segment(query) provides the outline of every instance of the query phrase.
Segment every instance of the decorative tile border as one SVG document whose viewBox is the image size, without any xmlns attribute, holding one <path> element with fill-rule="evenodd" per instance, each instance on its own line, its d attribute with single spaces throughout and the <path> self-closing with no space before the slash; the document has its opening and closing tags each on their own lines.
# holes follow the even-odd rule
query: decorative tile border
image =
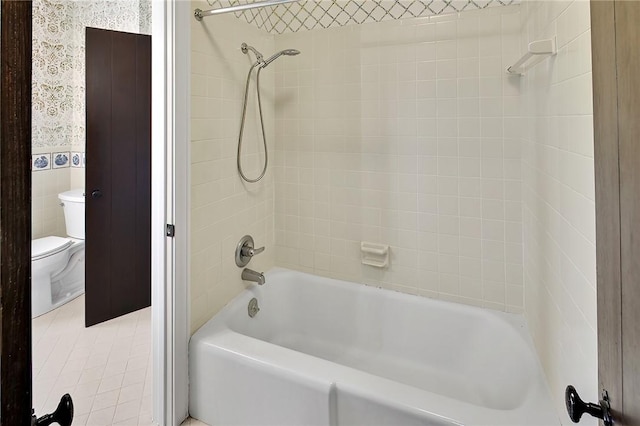
<svg viewBox="0 0 640 426">
<path fill-rule="evenodd" d="M 37 154 L 32 155 L 31 166 L 32 164 L 32 170 L 34 171 L 47 170 L 51 169 L 51 153 L 43 153 Z"/>
<path fill-rule="evenodd" d="M 59 152 L 55 153 L 52 153 L 52 168 L 56 169 L 57 168 L 64 168 L 69 167 L 69 163 L 70 153 L 68 152 Z"/>
<path fill-rule="evenodd" d="M 82 152 L 72 152 L 71 155 L 71 167 L 74 168 L 80 168 L 84 166 L 84 153 Z"/>
<path fill-rule="evenodd" d="M 237 12 L 234 15 L 272 34 L 280 34 L 320 28 L 326 28 L 407 18 L 429 16 L 473 10 L 496 6 L 503 6 L 520 3 L 520 0 L 330 0 L 307 0 L 298 2 Z M 256 2 L 254 0 L 206 0 L 214 9 Z"/>
<path fill-rule="evenodd" d="M 31 167 L 32 171 L 38 171 L 73 167 L 71 168 L 81 168 L 85 167 L 85 152 L 70 152 L 66 151 L 64 152 L 43 153 L 33 154 L 31 160 Z"/>
</svg>

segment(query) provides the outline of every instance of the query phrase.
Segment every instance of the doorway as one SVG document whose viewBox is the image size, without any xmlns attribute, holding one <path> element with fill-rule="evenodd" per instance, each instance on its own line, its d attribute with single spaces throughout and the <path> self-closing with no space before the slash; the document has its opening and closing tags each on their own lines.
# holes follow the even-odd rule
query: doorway
<svg viewBox="0 0 640 426">
<path fill-rule="evenodd" d="M 84 280 L 85 295 L 33 320 L 33 406 L 39 414 L 52 411 L 63 393 L 70 393 L 75 402 L 77 421 L 87 420 L 92 423 L 127 421 L 134 417 L 142 422 L 151 421 L 152 369 L 151 362 L 151 311 L 147 309 L 90 329 L 85 329 L 85 315 L 89 316 L 89 325 L 148 306 L 151 294 L 150 223 L 150 102 L 151 41 L 149 35 L 142 35 L 146 49 L 138 68 L 145 70 L 140 91 L 132 94 L 147 98 L 141 116 L 134 116 L 134 124 L 117 115 L 127 109 L 117 106 L 115 128 L 103 110 L 98 123 L 108 123 L 117 142 L 130 142 L 130 138 L 121 131 L 132 127 L 144 136 L 144 149 L 139 150 L 145 161 L 131 180 L 131 174 L 117 173 L 118 178 L 127 178 L 134 183 L 118 181 L 113 190 L 126 187 L 117 194 L 127 193 L 128 187 L 145 194 L 138 210 L 147 222 L 135 233 L 121 218 L 131 219 L 130 211 L 113 213 L 108 226 L 95 225 L 96 210 L 113 212 L 112 207 L 99 209 L 96 203 L 113 200 L 107 188 L 103 199 L 84 198 L 88 221 L 86 240 L 86 270 L 89 280 Z M 57 194 L 70 189 L 79 189 L 81 194 L 87 192 L 85 182 L 95 184 L 95 177 L 104 174 L 100 147 L 114 148 L 110 141 L 99 140 L 106 132 L 98 127 L 84 100 L 110 81 L 99 76 L 100 82 L 92 81 L 94 61 L 91 37 L 86 37 L 85 28 L 94 27 L 135 32 L 150 32 L 151 17 L 146 9 L 147 2 L 137 0 L 117 2 L 106 8 L 104 3 L 63 1 L 53 3 L 37 0 L 32 3 L 33 77 L 32 145 L 35 152 L 49 160 L 50 167 L 33 170 L 34 218 L 33 238 L 55 235 L 65 239 L 68 234 Z M 107 290 L 114 277 L 95 268 L 102 265 L 128 276 L 132 268 L 106 261 L 105 248 L 114 238 L 121 240 L 116 253 L 126 253 L 128 262 L 139 258 L 142 273 L 134 277 L 144 291 L 113 291 L 117 294 L 144 295 L 124 306 L 114 305 L 110 291 L 106 295 L 92 291 L 91 284 L 97 283 Z M 139 153 L 126 150 L 128 146 L 116 146 L 107 156 L 122 166 Z M 111 226 L 146 240 L 146 244 L 134 245 L 135 256 L 125 250 L 130 244 L 116 233 L 111 232 Z M 108 70 L 122 71 L 117 77 L 120 86 L 136 81 L 136 74 L 109 64 Z M 130 89 L 113 85 L 115 94 L 130 95 Z M 86 151 L 93 157 L 93 166 L 86 167 Z M 112 58 L 116 61 L 129 51 L 122 49 Z M 128 280 L 115 278 L 118 284 L 130 284 Z"/>
<path fill-rule="evenodd" d="M 3 92 L 1 112 L 2 118 L 2 179 L 3 207 L 0 228 L 2 235 L 2 284 L 0 288 L 2 342 L 1 419 L 8 424 L 25 424 L 29 422 L 32 408 L 31 373 L 30 245 L 31 237 L 31 172 L 29 167 L 31 152 L 31 87 L 32 1 L 16 2 L 3 0 L 1 17 L 2 81 Z M 173 32 L 166 29 L 175 25 L 177 8 L 169 2 L 153 8 L 153 33 L 159 35 L 153 46 L 154 90 L 154 138 L 152 144 L 158 147 L 152 159 L 154 166 L 152 187 L 154 214 L 152 221 L 152 239 L 153 320 L 152 343 L 154 384 L 153 391 L 153 420 L 161 424 L 174 424 L 186 416 L 186 400 L 180 406 L 180 398 L 175 396 L 173 390 L 177 386 L 186 386 L 186 353 L 182 358 L 184 362 L 173 363 L 186 349 L 186 324 L 186 297 L 174 289 L 174 279 L 186 273 L 186 261 L 173 262 L 184 254 L 173 250 L 186 246 L 178 236 L 173 240 L 165 237 L 164 230 L 168 219 L 177 224 L 185 223 L 186 212 L 174 206 L 173 188 L 181 183 L 181 175 L 174 176 L 173 168 L 168 168 L 168 155 L 180 158 L 180 150 L 174 150 L 174 139 L 179 132 L 172 131 L 172 103 L 167 100 L 171 88 L 178 87 L 171 72 L 174 68 Z M 183 389 L 177 395 L 187 395 Z"/>
</svg>

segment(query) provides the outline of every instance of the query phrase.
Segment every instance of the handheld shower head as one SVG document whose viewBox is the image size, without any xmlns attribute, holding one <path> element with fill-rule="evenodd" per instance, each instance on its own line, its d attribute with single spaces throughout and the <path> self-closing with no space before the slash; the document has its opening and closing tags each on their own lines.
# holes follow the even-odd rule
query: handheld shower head
<svg viewBox="0 0 640 426">
<path fill-rule="evenodd" d="M 260 181 L 264 176 L 267 170 L 268 160 L 268 151 L 262 111 L 260 92 L 260 73 L 262 69 L 267 67 L 272 62 L 282 55 L 291 56 L 299 55 L 300 51 L 293 49 L 285 49 L 273 55 L 265 61 L 260 53 L 254 48 L 242 42 L 241 49 L 244 54 L 248 54 L 249 51 L 253 52 L 256 56 L 257 61 L 250 67 L 246 81 L 240 126 L 237 149 L 237 169 L 242 179 L 247 182 L 252 183 Z M 262 138 L 264 149 L 264 160 L 262 172 L 256 179 L 248 178 L 244 173 L 241 161 L 242 142 L 247 109 L 248 93 L 250 82 L 255 69 L 256 70 L 255 79 L 256 91 L 260 124 L 262 131 Z"/>
<path fill-rule="evenodd" d="M 283 55 L 290 56 L 294 56 L 300 54 L 300 51 L 295 49 L 285 49 L 271 56 L 271 57 L 264 61 L 262 68 L 266 68 L 270 63 L 274 61 L 278 58 Z"/>
</svg>

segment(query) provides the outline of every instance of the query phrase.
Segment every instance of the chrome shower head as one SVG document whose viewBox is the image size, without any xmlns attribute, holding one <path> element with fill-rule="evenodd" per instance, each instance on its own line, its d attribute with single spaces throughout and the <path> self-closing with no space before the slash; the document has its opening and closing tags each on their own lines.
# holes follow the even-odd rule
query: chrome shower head
<svg viewBox="0 0 640 426">
<path fill-rule="evenodd" d="M 262 68 L 266 68 L 270 63 L 274 61 L 278 58 L 283 55 L 290 56 L 294 56 L 300 54 L 300 51 L 295 49 L 286 49 L 276 53 L 266 60 L 262 66 Z"/>
</svg>

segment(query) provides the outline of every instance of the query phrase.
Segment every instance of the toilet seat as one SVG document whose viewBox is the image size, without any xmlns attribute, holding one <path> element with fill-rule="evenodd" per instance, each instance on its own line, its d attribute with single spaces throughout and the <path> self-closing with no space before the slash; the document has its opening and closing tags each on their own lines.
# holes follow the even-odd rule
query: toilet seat
<svg viewBox="0 0 640 426">
<path fill-rule="evenodd" d="M 70 247 L 73 243 L 71 239 L 54 236 L 39 238 L 41 239 L 32 240 L 32 253 L 31 257 L 32 261 L 41 259 L 61 252 Z"/>
</svg>

